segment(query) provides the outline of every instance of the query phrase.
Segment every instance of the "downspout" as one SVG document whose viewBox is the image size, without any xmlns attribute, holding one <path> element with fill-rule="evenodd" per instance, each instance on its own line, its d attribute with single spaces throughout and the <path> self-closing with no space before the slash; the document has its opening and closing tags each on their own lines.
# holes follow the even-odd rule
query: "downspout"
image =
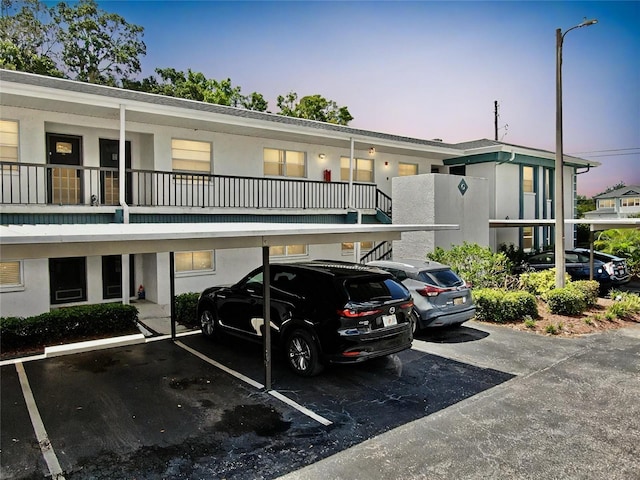
<svg viewBox="0 0 640 480">
<path fill-rule="evenodd" d="M 119 161 L 118 171 L 119 187 L 119 203 L 122 208 L 123 214 L 123 224 L 129 224 L 129 207 L 126 203 L 125 189 L 126 187 L 126 171 L 125 124 L 125 105 L 121 104 L 120 109 L 119 149 L 118 157 Z M 129 287 L 131 275 L 129 264 L 129 254 L 123 254 L 121 257 L 121 283 L 122 303 L 126 305 L 130 304 L 130 300 Z"/>
</svg>

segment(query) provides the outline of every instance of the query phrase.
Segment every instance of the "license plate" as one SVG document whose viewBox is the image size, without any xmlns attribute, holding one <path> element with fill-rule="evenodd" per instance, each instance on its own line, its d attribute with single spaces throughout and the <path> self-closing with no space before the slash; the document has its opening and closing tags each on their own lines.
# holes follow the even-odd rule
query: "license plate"
<svg viewBox="0 0 640 480">
<path fill-rule="evenodd" d="M 395 325 L 397 325 L 397 319 L 395 314 L 393 315 L 386 315 L 382 316 L 383 324 L 385 327 Z"/>
<path fill-rule="evenodd" d="M 458 305 L 466 303 L 466 297 L 456 297 L 458 298 L 454 298 L 454 305 Z"/>
</svg>

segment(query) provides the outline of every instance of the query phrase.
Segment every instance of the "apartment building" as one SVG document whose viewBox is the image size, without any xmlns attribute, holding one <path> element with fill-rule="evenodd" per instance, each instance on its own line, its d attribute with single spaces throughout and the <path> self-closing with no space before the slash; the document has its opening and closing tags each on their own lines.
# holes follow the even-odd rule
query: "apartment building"
<svg viewBox="0 0 640 480">
<path fill-rule="evenodd" d="M 271 222 L 282 223 L 389 223 L 393 216 L 392 178 L 411 175 L 459 175 L 488 178 L 490 204 L 472 206 L 493 218 L 551 218 L 552 190 L 549 177 L 553 153 L 484 140 L 460 144 L 406 137 L 240 109 L 0 69 L 0 221 L 3 225 L 34 224 Z M 106 302 L 137 296 L 141 285 L 148 300 L 166 305 L 170 299 L 168 282 L 169 256 L 167 252 L 140 255 L 34 259 L 3 258 L 0 264 L 0 316 L 32 315 L 65 305 Z M 202 290 L 205 286 L 235 282 L 244 273 L 260 263 L 260 249 L 175 252 L 175 293 Z M 358 245 L 347 243 L 336 245 L 283 245 L 271 248 L 272 259 L 279 261 L 302 258 L 360 259 Z M 494 247 L 507 240 L 525 247 L 540 242 L 546 233 L 520 231 L 494 237 L 491 242 Z M 565 168 L 566 185 L 574 185 L 576 169 L 594 164 L 581 159 L 568 159 Z M 363 254 L 382 255 L 388 248 L 367 241 L 360 245 Z M 128 285 L 122 285 L 123 258 L 130 272 Z M 422 193 L 438 204 L 437 191 Z M 567 200 L 576 192 L 568 188 Z"/>
</svg>

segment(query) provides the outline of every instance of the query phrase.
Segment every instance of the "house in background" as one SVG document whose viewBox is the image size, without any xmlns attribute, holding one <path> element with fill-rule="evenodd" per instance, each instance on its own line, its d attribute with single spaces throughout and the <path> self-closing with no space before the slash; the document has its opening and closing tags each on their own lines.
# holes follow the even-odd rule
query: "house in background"
<svg viewBox="0 0 640 480">
<path fill-rule="evenodd" d="M 268 222 L 305 223 L 387 223 L 393 221 L 393 178 L 407 176 L 456 175 L 487 178 L 488 200 L 467 207 L 487 218 L 551 218 L 554 188 L 546 182 L 552 163 L 550 153 L 486 140 L 461 144 L 411 138 L 307 120 L 0 69 L 0 221 L 3 225 L 38 224 Z M 134 299 L 142 284 L 148 300 L 163 305 L 170 304 L 169 252 L 149 254 L 37 259 L 2 258 L 0 265 L 0 316 L 28 316 L 66 305 Z M 175 252 L 175 293 L 198 291 L 209 285 L 230 283 L 261 262 L 260 248 L 231 250 Z M 353 260 L 387 255 L 390 247 L 366 242 L 360 245 L 349 243 L 333 245 L 283 245 L 271 248 L 273 261 L 319 258 Z M 536 233 L 517 230 L 491 240 L 492 247 L 507 242 L 525 247 L 536 242 Z M 415 209 L 424 204 L 443 205 L 449 192 L 427 189 L 417 193 Z M 596 164 L 566 156 L 565 177 L 567 185 L 575 185 L 576 169 Z M 566 205 L 573 205 L 574 188 L 567 188 Z M 570 208 L 565 217 L 574 217 Z"/>
<path fill-rule="evenodd" d="M 592 219 L 621 218 L 628 218 L 640 215 L 640 186 L 628 186 L 595 196 L 596 206 L 596 210 L 590 211 L 585 213 L 585 219 Z"/>
</svg>

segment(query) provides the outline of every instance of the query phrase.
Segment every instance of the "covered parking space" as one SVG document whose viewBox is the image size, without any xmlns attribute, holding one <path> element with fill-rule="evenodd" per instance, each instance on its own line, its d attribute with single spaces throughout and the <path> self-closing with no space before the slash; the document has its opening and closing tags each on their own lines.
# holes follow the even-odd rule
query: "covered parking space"
<svg viewBox="0 0 640 480">
<path fill-rule="evenodd" d="M 628 218 L 624 219 L 565 219 L 565 225 L 589 224 L 590 229 L 589 244 L 590 256 L 590 279 L 593 279 L 594 265 L 594 242 L 595 232 L 613 229 L 620 229 L 633 228 L 640 229 L 640 219 L 634 218 Z M 490 228 L 510 228 L 533 227 L 555 227 L 555 219 L 526 219 L 502 220 L 490 219 L 489 224 Z"/>
<path fill-rule="evenodd" d="M 294 243 L 325 244 L 347 242 L 400 240 L 402 232 L 452 230 L 459 229 L 459 225 L 447 224 L 416 225 L 340 224 L 283 224 L 261 223 L 187 223 L 183 224 L 106 224 L 84 225 L 26 225 L 0 226 L 0 260 L 7 260 L 84 256 L 120 255 L 170 252 L 169 278 L 171 299 L 175 297 L 174 268 L 174 252 L 178 251 L 248 248 L 261 248 L 264 273 L 264 323 L 270 325 L 269 247 Z M 267 391 L 271 390 L 271 362 L 270 329 L 265 329 L 264 342 L 264 384 Z M 171 301 L 171 323 L 172 339 L 176 337 L 175 318 L 175 304 Z"/>
</svg>

